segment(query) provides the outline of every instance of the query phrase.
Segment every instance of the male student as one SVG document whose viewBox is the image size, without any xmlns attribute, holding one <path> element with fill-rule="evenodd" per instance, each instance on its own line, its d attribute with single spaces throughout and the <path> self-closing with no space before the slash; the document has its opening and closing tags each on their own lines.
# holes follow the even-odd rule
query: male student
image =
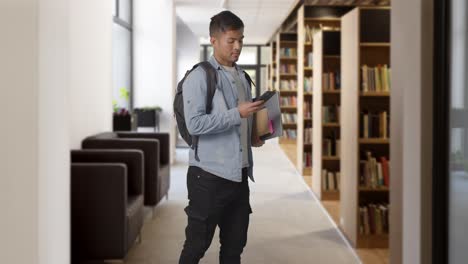
<svg viewBox="0 0 468 264">
<path fill-rule="evenodd" d="M 187 184 L 189 203 L 185 210 L 188 217 L 188 224 L 185 230 L 186 239 L 180 257 L 179 264 L 187 264 L 198 263 L 210 246 L 216 227 L 220 227 L 220 245 L 219 262 L 224 264 L 241 263 L 241 254 L 246 244 L 249 221 L 250 208 L 248 177 L 253 180 L 252 170 L 253 162 L 251 146 L 260 147 L 265 143 L 257 138 L 252 139 L 252 114 L 262 108 L 263 101 L 252 102 L 251 89 L 242 69 L 236 65 L 242 50 L 244 25 L 241 19 L 229 11 L 223 11 L 212 17 L 209 28 L 210 40 L 215 54 L 208 60 L 216 70 L 218 82 L 216 91 L 214 95 L 210 114 L 206 113 L 207 78 L 203 67 L 198 67 L 189 74 L 183 84 L 184 114 L 189 134 L 199 136 L 197 159 L 194 150 L 190 149 L 189 158 L 189 167 L 187 175 Z"/>
</svg>

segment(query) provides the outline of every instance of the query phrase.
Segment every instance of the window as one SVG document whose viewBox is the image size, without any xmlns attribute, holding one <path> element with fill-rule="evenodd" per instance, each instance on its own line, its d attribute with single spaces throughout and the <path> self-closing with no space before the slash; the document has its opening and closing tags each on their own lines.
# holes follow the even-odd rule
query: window
<svg viewBox="0 0 468 264">
<path fill-rule="evenodd" d="M 113 46 L 112 51 L 113 57 L 112 65 L 113 63 L 113 104 L 114 108 L 125 108 L 131 110 L 132 106 L 133 78 L 132 73 L 133 69 L 132 60 L 133 53 L 132 46 L 132 0 L 115 0 L 114 4 L 113 33 Z"/>
</svg>

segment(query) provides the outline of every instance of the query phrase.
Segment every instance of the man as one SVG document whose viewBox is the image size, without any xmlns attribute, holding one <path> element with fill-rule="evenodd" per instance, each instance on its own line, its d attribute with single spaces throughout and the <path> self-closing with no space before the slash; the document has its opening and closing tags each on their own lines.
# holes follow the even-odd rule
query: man
<svg viewBox="0 0 468 264">
<path fill-rule="evenodd" d="M 260 146 L 264 143 L 254 136 L 252 140 L 252 114 L 262 108 L 262 101 L 252 102 L 250 86 L 242 70 L 236 64 L 242 51 L 244 25 L 241 19 L 231 12 L 224 11 L 212 17 L 209 29 L 210 33 L 210 41 L 214 49 L 214 55 L 208 60 L 216 70 L 218 82 L 212 103 L 212 111 L 207 115 L 206 108 L 207 79 L 203 67 L 198 67 L 188 75 L 183 84 L 184 114 L 189 134 L 199 136 L 198 153 L 199 159 L 195 159 L 195 151 L 191 149 L 189 156 L 189 167 L 187 175 L 187 184 L 189 203 L 185 210 L 189 220 L 185 231 L 186 239 L 178 264 L 187 264 L 198 263 L 210 246 L 216 227 L 220 227 L 220 249 L 219 262 L 225 264 L 240 263 L 241 255 L 246 244 L 250 212 L 248 177 L 253 180 L 252 169 L 253 165 L 251 146 Z"/>
</svg>

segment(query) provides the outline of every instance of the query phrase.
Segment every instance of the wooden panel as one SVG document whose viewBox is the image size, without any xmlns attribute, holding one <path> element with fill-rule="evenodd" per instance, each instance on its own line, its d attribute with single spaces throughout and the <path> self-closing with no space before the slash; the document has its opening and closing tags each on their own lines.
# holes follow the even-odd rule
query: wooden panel
<svg viewBox="0 0 468 264">
<path fill-rule="evenodd" d="M 390 42 L 390 9 L 365 9 L 361 10 L 360 19 L 360 42 Z"/>
<path fill-rule="evenodd" d="M 297 55 L 299 59 L 297 61 L 297 73 L 298 71 L 297 80 L 298 85 L 297 100 L 298 105 L 297 108 L 297 123 L 298 121 L 297 132 L 298 141 L 297 148 L 297 162 L 296 166 L 298 171 L 304 175 L 311 175 L 311 173 L 305 174 L 303 155 L 304 151 L 304 91 L 303 87 L 304 79 L 304 65 L 303 61 L 305 50 L 304 44 L 305 42 L 305 36 L 304 13 L 304 6 L 302 6 L 298 9 L 297 16 L 297 30 L 298 34 L 297 49 Z"/>
<path fill-rule="evenodd" d="M 342 42 L 341 50 L 342 62 L 341 66 L 342 84 L 343 88 L 341 94 L 341 158 L 341 194 L 343 198 L 340 201 L 340 224 L 348 239 L 355 245 L 357 241 L 357 229 L 358 195 L 357 191 L 358 183 L 358 143 L 357 141 L 359 128 L 358 127 L 359 113 L 358 109 L 359 87 L 359 68 L 356 66 L 359 65 L 359 33 L 358 28 L 359 10 L 353 10 L 342 18 L 341 38 Z"/>
<path fill-rule="evenodd" d="M 337 7 L 315 6 L 306 6 L 304 11 L 305 15 L 305 17 L 310 18 L 339 18 L 352 9 L 354 7 Z"/>
<path fill-rule="evenodd" d="M 324 31 L 324 35 L 323 39 L 324 43 L 323 44 L 324 49 L 323 52 L 326 55 L 340 55 L 341 51 L 340 50 L 341 42 L 340 37 L 341 39 L 341 33 L 338 31 Z"/>
<path fill-rule="evenodd" d="M 340 192 L 338 191 L 322 191 L 322 195 L 321 199 L 327 201 L 327 200 L 331 200 L 335 201 L 336 200 L 340 200 Z"/>
<path fill-rule="evenodd" d="M 388 248 L 388 243 L 389 239 L 388 234 L 384 234 L 380 235 L 358 235 L 357 246 L 359 248 Z"/>
</svg>

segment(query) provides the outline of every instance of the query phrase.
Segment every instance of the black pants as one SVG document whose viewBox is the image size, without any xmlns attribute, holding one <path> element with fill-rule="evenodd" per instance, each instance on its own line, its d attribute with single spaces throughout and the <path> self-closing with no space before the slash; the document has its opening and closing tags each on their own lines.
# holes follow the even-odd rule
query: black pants
<svg viewBox="0 0 468 264">
<path fill-rule="evenodd" d="M 185 230 L 186 238 L 182 252 L 180 257 L 179 264 L 187 264 L 198 263 L 203 256 L 210 245 L 217 225 L 220 229 L 220 242 L 221 246 L 220 250 L 219 261 L 222 264 L 240 263 L 240 256 L 247 242 L 247 236 L 249 221 L 249 216 L 252 211 L 249 202 L 249 189 L 246 168 L 242 172 L 242 182 L 239 183 L 220 178 L 197 167 L 192 166 L 188 168 L 187 179 L 187 184 L 189 204 L 185 209 L 188 219 L 188 224 Z"/>
</svg>

